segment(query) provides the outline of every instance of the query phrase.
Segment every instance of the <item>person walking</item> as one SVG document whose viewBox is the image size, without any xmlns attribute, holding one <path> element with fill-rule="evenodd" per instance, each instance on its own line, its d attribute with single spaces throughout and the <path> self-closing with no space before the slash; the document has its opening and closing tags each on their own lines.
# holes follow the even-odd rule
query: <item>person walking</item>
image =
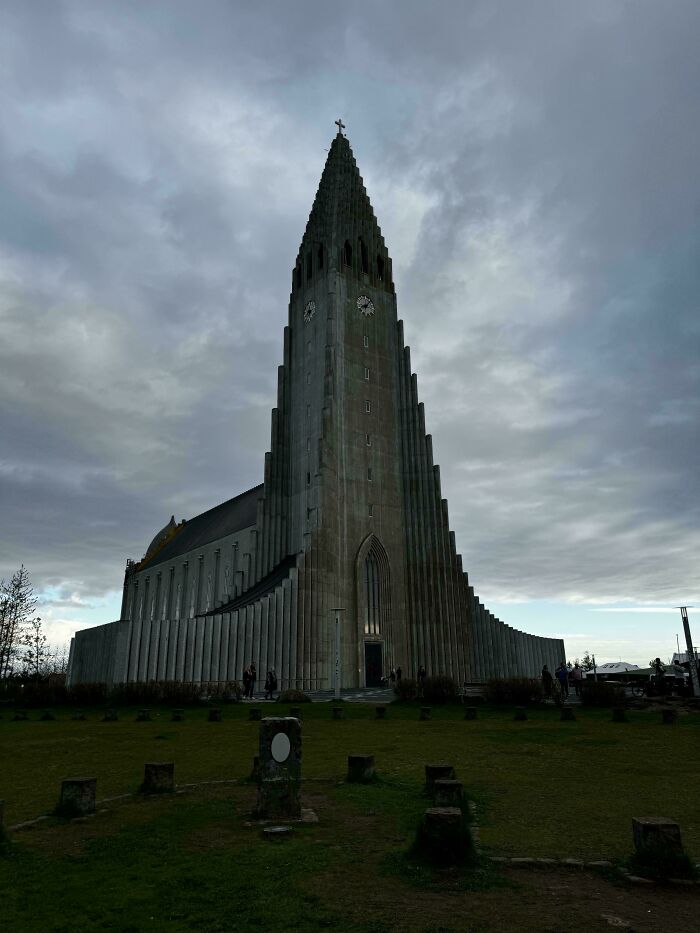
<svg viewBox="0 0 700 933">
<path fill-rule="evenodd" d="M 242 676 L 243 686 L 243 695 L 244 699 L 247 699 L 249 695 L 250 683 L 250 672 L 249 667 L 246 667 L 243 672 Z"/>
<path fill-rule="evenodd" d="M 396 681 L 396 670 L 392 667 L 390 671 L 390 681 L 392 686 L 394 686 Z"/>
<path fill-rule="evenodd" d="M 255 665 L 251 662 L 249 666 L 249 674 L 250 678 L 249 683 L 249 698 L 253 699 L 257 674 Z"/>
</svg>

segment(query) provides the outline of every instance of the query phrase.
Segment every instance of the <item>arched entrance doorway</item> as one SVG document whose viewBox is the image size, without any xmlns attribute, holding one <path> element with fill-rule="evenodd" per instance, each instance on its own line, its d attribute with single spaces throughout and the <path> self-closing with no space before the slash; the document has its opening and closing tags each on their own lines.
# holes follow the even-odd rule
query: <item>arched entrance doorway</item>
<svg viewBox="0 0 700 933">
<path fill-rule="evenodd" d="M 359 642 L 362 646 L 359 661 L 364 674 L 364 686 L 369 687 L 380 687 L 385 668 L 388 662 L 387 647 L 389 643 L 391 612 L 391 594 L 389 561 L 384 547 L 375 535 L 370 535 L 363 543 L 358 553 L 356 569 Z"/>
</svg>

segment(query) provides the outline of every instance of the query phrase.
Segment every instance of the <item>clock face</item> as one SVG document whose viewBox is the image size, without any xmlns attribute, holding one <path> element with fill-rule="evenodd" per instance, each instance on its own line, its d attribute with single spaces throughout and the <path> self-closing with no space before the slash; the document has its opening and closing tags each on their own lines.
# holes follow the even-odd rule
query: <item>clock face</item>
<svg viewBox="0 0 700 933">
<path fill-rule="evenodd" d="M 314 301 L 310 299 L 307 303 L 304 309 L 303 318 L 306 323 L 310 322 L 316 312 L 316 305 Z"/>
<path fill-rule="evenodd" d="M 357 308 L 363 316 L 368 317 L 374 314 L 375 310 L 373 303 L 369 297 L 363 295 L 357 298 Z"/>
</svg>

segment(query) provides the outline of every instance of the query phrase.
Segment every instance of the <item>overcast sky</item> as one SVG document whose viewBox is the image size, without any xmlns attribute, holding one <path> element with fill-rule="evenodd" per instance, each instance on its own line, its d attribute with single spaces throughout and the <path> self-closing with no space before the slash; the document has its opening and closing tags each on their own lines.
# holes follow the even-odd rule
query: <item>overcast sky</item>
<svg viewBox="0 0 700 933">
<path fill-rule="evenodd" d="M 24 562 L 32 575 L 53 642 L 65 641 L 77 627 L 117 619 L 125 559 L 141 557 L 151 537 L 171 516 L 188 518 L 261 481 L 294 261 L 337 119 L 341 115 L 394 263 L 397 296 L 458 544 L 476 592 L 506 622 L 536 633 L 563 636 L 571 658 L 589 648 L 602 660 L 645 661 L 674 651 L 680 603 L 699 605 L 700 175 L 700 3 L 690 2 L 463 2 L 124 2 L 112 4 L 4 1 L 0 19 L 0 577 Z M 700 614 L 690 614 L 700 645 Z"/>
</svg>

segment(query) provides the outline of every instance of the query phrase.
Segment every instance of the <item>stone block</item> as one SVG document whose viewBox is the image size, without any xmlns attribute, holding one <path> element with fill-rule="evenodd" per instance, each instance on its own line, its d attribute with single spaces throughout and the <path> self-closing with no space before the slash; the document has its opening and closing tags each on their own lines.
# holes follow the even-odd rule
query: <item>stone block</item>
<svg viewBox="0 0 700 933">
<path fill-rule="evenodd" d="M 527 721 L 528 717 L 527 715 L 527 711 L 525 707 L 516 707 L 514 715 L 514 721 Z"/>
<path fill-rule="evenodd" d="M 221 709 L 217 708 L 211 708 L 208 713 L 208 722 L 222 722 L 222 716 Z"/>
<path fill-rule="evenodd" d="M 477 707 L 473 706 L 469 706 L 465 708 L 464 716 L 464 720 L 472 721 L 477 719 Z"/>
<path fill-rule="evenodd" d="M 343 720 L 345 716 L 345 710 L 341 707 L 332 707 L 332 719 L 336 721 Z"/>
<path fill-rule="evenodd" d="M 301 721 L 302 717 L 302 711 L 301 707 L 291 707 L 289 711 L 289 716 L 297 719 Z"/>
<path fill-rule="evenodd" d="M 683 849 L 679 824 L 670 819 L 662 817 L 638 817 L 632 819 L 633 839 L 636 852 L 642 854 L 650 849 L 659 854 L 664 853 L 671 855 L 683 855 Z"/>
<path fill-rule="evenodd" d="M 667 709 L 662 709 L 661 712 L 662 724 L 667 725 L 672 725 L 678 722 L 678 713 L 676 709 L 672 708 Z"/>
<path fill-rule="evenodd" d="M 350 783 L 368 783 L 375 779 L 376 775 L 374 757 L 373 755 L 363 754 L 348 755 L 347 764 L 348 762 L 347 781 Z"/>
<path fill-rule="evenodd" d="M 387 717 L 387 710 L 386 706 L 377 706 L 375 709 L 375 718 L 378 720 L 385 720 Z"/>
<path fill-rule="evenodd" d="M 140 790 L 146 794 L 151 794 L 174 793 L 175 789 L 174 774 L 174 763 L 146 763 L 144 771 L 144 780 Z"/>
<path fill-rule="evenodd" d="M 254 721 L 258 722 L 262 720 L 262 711 L 258 708 L 249 708 L 249 721 Z"/>
<path fill-rule="evenodd" d="M 464 821 L 462 811 L 455 807 L 435 807 L 426 810 L 416 836 L 415 850 L 430 861 L 443 866 L 457 865 L 466 861 L 473 851 L 474 847 L 469 828 Z"/>
<path fill-rule="evenodd" d="M 301 723 L 297 717 L 268 717 L 261 720 L 259 744 L 260 772 L 261 777 L 258 791 L 257 814 L 261 819 L 298 819 L 301 815 L 300 790 L 301 784 L 301 762 L 302 754 Z"/>
<path fill-rule="evenodd" d="M 150 709 L 141 709 L 137 711 L 136 721 L 139 722 L 151 721 Z"/>
<path fill-rule="evenodd" d="M 434 785 L 437 780 L 455 780 L 455 774 L 454 767 L 448 763 L 434 763 L 425 765 L 425 792 L 432 796 L 434 795 Z"/>
<path fill-rule="evenodd" d="M 431 708 L 425 707 L 420 708 L 419 721 L 426 721 L 431 719 Z"/>
<path fill-rule="evenodd" d="M 118 721 L 118 714 L 116 709 L 107 709 L 103 717 L 103 722 L 114 722 Z"/>
<path fill-rule="evenodd" d="M 434 781 L 434 801 L 436 807 L 456 807 L 461 808 L 463 800 L 463 786 L 461 782 L 451 779 L 438 779 Z"/>
<path fill-rule="evenodd" d="M 56 719 L 55 715 L 53 714 L 51 710 L 43 710 L 40 717 L 40 721 L 55 721 Z"/>
<path fill-rule="evenodd" d="M 184 709 L 173 709 L 171 717 L 171 721 L 176 722 L 183 722 L 185 718 L 185 713 Z"/>
<path fill-rule="evenodd" d="M 574 711 L 571 707 L 562 707 L 560 717 L 560 722 L 568 722 L 575 721 L 576 719 Z"/>
<path fill-rule="evenodd" d="M 75 817 L 84 816 L 95 811 L 96 785 L 96 778 L 72 778 L 63 780 L 61 786 L 60 800 L 57 809 L 57 814 L 68 817 Z"/>
<path fill-rule="evenodd" d="M 621 707 L 617 707 L 612 709 L 612 717 L 611 721 L 615 723 L 624 723 L 628 721 L 625 709 Z"/>
</svg>

